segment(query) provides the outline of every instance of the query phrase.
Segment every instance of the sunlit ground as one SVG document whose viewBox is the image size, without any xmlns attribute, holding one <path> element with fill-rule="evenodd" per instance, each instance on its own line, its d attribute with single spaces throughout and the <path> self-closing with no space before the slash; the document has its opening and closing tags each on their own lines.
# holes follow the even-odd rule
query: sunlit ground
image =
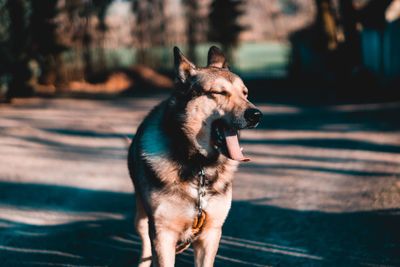
<svg viewBox="0 0 400 267">
<path fill-rule="evenodd" d="M 242 132 L 242 142 L 246 153 L 253 161 L 242 165 L 234 183 L 234 200 L 231 212 L 224 228 L 216 266 L 356 266 L 399 266 L 400 244 L 400 134 L 399 103 L 328 106 L 323 108 L 269 104 L 260 105 L 266 117 L 258 129 Z M 134 203 L 133 190 L 126 166 L 127 145 L 125 136 L 132 137 L 142 118 L 161 98 L 97 100 L 47 99 L 17 100 L 14 106 L 0 106 L 0 266 L 134 266 L 138 256 L 140 244 L 133 226 Z M 192 254 L 191 249 L 178 257 L 179 266 L 191 266 Z"/>
</svg>

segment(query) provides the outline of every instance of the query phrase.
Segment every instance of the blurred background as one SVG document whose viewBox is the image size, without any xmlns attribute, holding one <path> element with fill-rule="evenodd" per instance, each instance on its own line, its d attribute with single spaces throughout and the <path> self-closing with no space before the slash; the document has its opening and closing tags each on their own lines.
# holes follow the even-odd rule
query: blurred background
<svg viewBox="0 0 400 267">
<path fill-rule="evenodd" d="M 203 1 L 179 0 L 123 1 L 113 0 L 41 0 L 0 0 L 0 94 L 3 99 L 38 94 L 56 95 L 71 92 L 121 93 L 128 90 L 171 87 L 172 61 L 172 47 L 177 44 L 196 64 L 205 65 L 207 48 L 212 44 L 220 45 L 229 57 L 231 68 L 246 79 L 256 81 L 252 86 L 265 90 L 266 81 L 273 82 L 273 88 L 290 88 L 293 84 L 304 85 L 304 90 L 328 85 L 335 96 L 344 93 L 380 94 L 399 86 L 400 64 L 400 5 L 398 1 L 384 0 L 264 0 L 207 0 Z"/>
<path fill-rule="evenodd" d="M 228 56 L 231 69 L 242 77 L 249 90 L 249 97 L 265 115 L 258 129 L 241 131 L 241 143 L 251 162 L 241 164 L 234 181 L 232 208 L 225 224 L 215 266 L 400 266 L 400 59 L 400 0 L 65 0 L 0 0 L 0 267 L 37 266 L 135 266 L 139 259 L 140 241 L 134 230 L 134 189 L 128 173 L 126 160 L 128 145 L 146 114 L 173 90 L 172 48 L 176 45 L 196 64 L 205 66 L 208 48 L 212 45 L 220 46 Z M 192 266 L 193 250 L 189 250 L 177 257 L 177 266 Z"/>
</svg>

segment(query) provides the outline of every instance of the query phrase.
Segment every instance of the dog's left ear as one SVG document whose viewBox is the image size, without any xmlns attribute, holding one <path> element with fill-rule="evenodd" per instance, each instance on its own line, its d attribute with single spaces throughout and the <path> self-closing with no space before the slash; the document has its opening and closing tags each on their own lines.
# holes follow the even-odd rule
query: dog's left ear
<svg viewBox="0 0 400 267">
<path fill-rule="evenodd" d="M 180 82 L 185 83 L 189 77 L 195 75 L 196 73 L 196 66 L 185 57 L 182 53 L 178 47 L 174 47 L 174 62 L 175 72 L 177 77 Z"/>
<path fill-rule="evenodd" d="M 208 53 L 208 61 L 207 66 L 212 67 L 223 68 L 227 68 L 228 66 L 228 64 L 225 57 L 223 53 L 218 47 L 214 46 L 211 46 Z"/>
</svg>

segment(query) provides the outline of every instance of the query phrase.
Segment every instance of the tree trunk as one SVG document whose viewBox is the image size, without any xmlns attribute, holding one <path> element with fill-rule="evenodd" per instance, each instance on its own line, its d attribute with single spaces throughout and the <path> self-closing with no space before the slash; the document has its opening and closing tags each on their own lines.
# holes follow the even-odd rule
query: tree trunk
<svg viewBox="0 0 400 267">
<path fill-rule="evenodd" d="M 352 1 L 346 0 L 340 0 L 340 10 L 342 21 L 343 28 L 344 32 L 344 40 L 345 38 L 344 48 L 346 57 L 346 61 L 353 67 L 357 66 L 361 64 L 361 52 L 360 35 L 356 27 L 356 12 L 353 5 Z"/>
<path fill-rule="evenodd" d="M 197 47 L 197 26 L 198 20 L 197 16 L 198 8 L 198 4 L 196 0 L 187 0 L 186 2 L 185 0 L 186 8 L 187 12 L 186 10 L 187 23 L 188 27 L 187 27 L 188 49 L 188 56 L 193 63 L 197 65 L 196 45 Z"/>
</svg>

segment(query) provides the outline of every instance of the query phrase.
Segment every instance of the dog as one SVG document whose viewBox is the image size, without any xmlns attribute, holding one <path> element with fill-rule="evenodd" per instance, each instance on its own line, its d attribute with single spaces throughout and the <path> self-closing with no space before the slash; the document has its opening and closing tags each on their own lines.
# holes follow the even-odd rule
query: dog
<svg viewBox="0 0 400 267">
<path fill-rule="evenodd" d="M 243 154 L 239 143 L 238 130 L 257 127 L 263 115 L 247 98 L 248 91 L 241 78 L 230 71 L 224 55 L 219 48 L 212 46 L 208 53 L 208 62 L 206 67 L 197 67 L 184 56 L 178 48 L 174 46 L 175 89 L 171 96 L 153 109 L 139 127 L 129 149 L 128 158 L 128 167 L 136 192 L 136 212 L 135 227 L 142 241 L 141 258 L 139 262 L 140 267 L 150 266 L 152 262 L 156 267 L 174 266 L 176 253 L 180 253 L 191 244 L 193 245 L 196 266 L 213 266 L 221 237 L 222 227 L 230 209 L 232 198 L 232 179 L 239 162 L 249 161 Z"/>
</svg>

